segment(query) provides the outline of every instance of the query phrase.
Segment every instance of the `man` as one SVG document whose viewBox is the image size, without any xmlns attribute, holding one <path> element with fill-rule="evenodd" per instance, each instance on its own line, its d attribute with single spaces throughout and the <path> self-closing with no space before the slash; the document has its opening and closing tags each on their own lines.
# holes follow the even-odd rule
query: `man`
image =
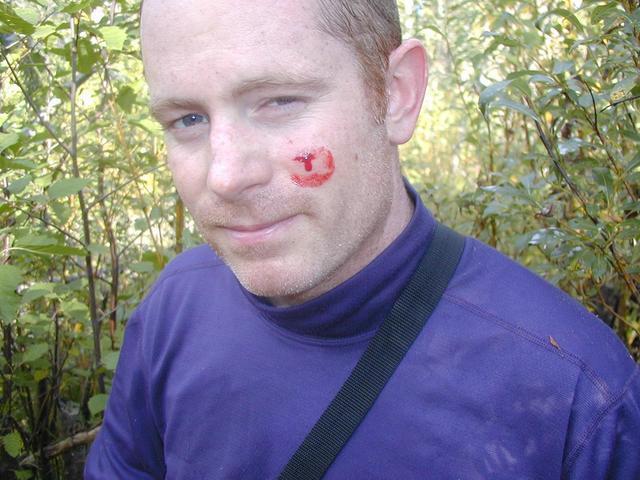
<svg viewBox="0 0 640 480">
<path fill-rule="evenodd" d="M 395 2 L 388 0 L 255 0 L 251 2 L 192 0 L 146 0 L 142 13 L 142 48 L 153 113 L 165 129 L 169 165 L 180 194 L 209 245 L 193 249 L 172 262 L 130 320 L 103 426 L 86 464 L 87 479 L 275 479 L 344 382 L 416 268 L 433 235 L 435 222 L 411 187 L 401 177 L 397 147 L 411 138 L 426 87 L 426 55 L 418 41 L 402 41 Z M 622 344 L 605 326 L 564 294 L 483 244 L 467 238 L 462 258 L 437 308 L 368 414 L 324 476 L 333 479 L 553 479 L 640 478 L 640 374 Z"/>
</svg>

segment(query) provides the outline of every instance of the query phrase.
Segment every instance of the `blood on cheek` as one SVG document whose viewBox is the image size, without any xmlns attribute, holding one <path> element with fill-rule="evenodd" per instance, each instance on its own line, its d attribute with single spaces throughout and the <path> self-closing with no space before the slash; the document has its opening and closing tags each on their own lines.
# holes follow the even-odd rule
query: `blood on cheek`
<svg viewBox="0 0 640 480">
<path fill-rule="evenodd" d="M 327 149 L 322 147 L 317 149 L 311 150 L 295 157 L 293 161 L 300 164 L 300 172 L 292 174 L 291 178 L 294 183 L 301 187 L 319 187 L 326 183 L 332 176 L 335 170 L 335 166 L 332 153 Z"/>
</svg>

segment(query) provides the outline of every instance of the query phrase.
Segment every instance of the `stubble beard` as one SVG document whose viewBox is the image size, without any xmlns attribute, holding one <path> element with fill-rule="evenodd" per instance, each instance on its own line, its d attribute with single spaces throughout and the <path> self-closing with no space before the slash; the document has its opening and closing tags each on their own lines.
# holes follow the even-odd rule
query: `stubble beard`
<svg viewBox="0 0 640 480">
<path fill-rule="evenodd" d="M 285 195 L 271 191 L 261 191 L 250 197 L 234 203 L 208 199 L 207 205 L 203 205 L 191 212 L 198 230 L 215 253 L 231 270 L 244 288 L 255 295 L 263 297 L 287 297 L 294 296 L 313 287 L 314 283 L 312 276 L 304 274 L 315 269 L 310 265 L 287 265 L 291 260 L 286 258 L 291 247 L 285 243 L 274 245 L 253 245 L 245 247 L 237 246 L 232 250 L 219 239 L 220 229 L 226 226 L 234 226 L 240 223 L 257 224 L 271 223 L 296 215 L 307 216 L 313 200 L 303 192 L 290 191 Z"/>
</svg>

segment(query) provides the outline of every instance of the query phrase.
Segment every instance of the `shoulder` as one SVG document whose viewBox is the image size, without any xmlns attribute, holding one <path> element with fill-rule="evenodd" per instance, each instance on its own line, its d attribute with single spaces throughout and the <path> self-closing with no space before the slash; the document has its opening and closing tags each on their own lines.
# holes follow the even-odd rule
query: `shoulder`
<svg viewBox="0 0 640 480">
<path fill-rule="evenodd" d="M 200 245 L 184 252 L 175 257 L 163 270 L 137 309 L 141 313 L 159 309 L 163 312 L 174 310 L 179 305 L 200 298 L 208 299 L 219 298 L 221 290 L 238 287 L 233 273 L 229 269 L 208 245 Z"/>
<path fill-rule="evenodd" d="M 615 456 L 611 451 L 613 445 L 640 442 L 640 435 L 634 432 L 640 424 L 640 406 L 637 400 L 640 389 L 640 370 L 621 341 L 607 325 L 568 295 L 527 269 L 479 241 L 467 237 L 464 252 L 457 270 L 444 295 L 450 314 L 441 330 L 471 351 L 473 360 L 465 367 L 472 371 L 487 372 L 488 382 L 497 383 L 508 400 L 515 389 L 531 401 L 546 407 L 536 411 L 539 424 L 549 431 L 563 431 L 563 468 L 566 478 L 587 478 L 579 473 L 581 467 L 593 472 L 593 465 L 609 465 Z M 630 471 L 640 469 L 640 455 L 633 457 L 632 465 L 621 467 Z M 555 415 L 544 415 L 555 410 Z"/>
<path fill-rule="evenodd" d="M 159 277 L 158 282 L 162 282 L 176 275 L 187 274 L 191 272 L 196 272 L 203 269 L 216 268 L 225 265 L 207 244 L 203 244 L 185 251 L 174 257 L 164 269 Z"/>
<path fill-rule="evenodd" d="M 488 246 L 474 239 L 467 238 L 465 248 L 459 267 L 445 296 L 482 322 L 507 333 L 515 343 L 524 342 L 549 351 L 555 359 L 556 368 L 578 369 L 606 397 L 612 398 L 624 390 L 629 378 L 637 371 L 637 366 L 622 343 L 608 326 L 567 294 L 524 267 Z"/>
<path fill-rule="evenodd" d="M 157 289 L 175 286 L 181 287 L 185 285 L 185 282 L 194 281 L 198 282 L 204 279 L 209 279 L 229 273 L 228 268 L 207 244 L 192 248 L 181 253 L 169 262 L 165 267 L 151 289 L 148 296 L 152 296 Z"/>
</svg>

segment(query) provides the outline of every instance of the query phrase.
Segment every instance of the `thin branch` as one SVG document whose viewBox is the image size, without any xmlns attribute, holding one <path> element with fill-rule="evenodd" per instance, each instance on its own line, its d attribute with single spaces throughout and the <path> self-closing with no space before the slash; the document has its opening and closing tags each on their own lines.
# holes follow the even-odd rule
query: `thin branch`
<svg viewBox="0 0 640 480">
<path fill-rule="evenodd" d="M 20 81 L 16 71 L 14 69 L 4 51 L 4 49 L 0 49 L 0 53 L 4 59 L 9 69 L 16 84 L 22 92 L 25 99 L 36 115 L 40 123 L 49 133 L 56 142 L 68 155 L 72 156 L 72 151 L 60 138 L 53 129 L 53 127 L 42 117 L 41 113 L 33 100 Z"/>
<path fill-rule="evenodd" d="M 122 256 L 133 244 L 143 236 L 145 232 L 141 231 L 132 239 L 131 239 L 129 243 L 122 247 L 118 253 L 118 256 Z"/>
<path fill-rule="evenodd" d="M 119 185 L 112 190 L 104 194 L 96 199 L 87 206 L 88 209 L 92 209 L 95 205 L 100 203 L 110 196 L 116 193 L 123 188 L 132 183 L 138 180 L 144 176 L 155 171 L 159 170 L 165 166 L 163 164 L 156 166 L 152 167 L 142 172 L 138 175 L 131 178 L 125 182 Z"/>
<path fill-rule="evenodd" d="M 593 216 L 588 210 L 587 206 L 587 202 L 582 193 L 571 179 L 566 171 L 556 156 L 554 149 L 548 137 L 544 131 L 540 122 L 539 121 L 535 121 L 536 128 L 539 136 L 546 150 L 554 165 L 572 192 L 579 200 L 585 214 L 595 225 L 599 224 L 598 219 Z M 531 109 L 533 107 L 529 99 L 525 98 Z"/>
<path fill-rule="evenodd" d="M 599 298 L 603 307 L 612 315 L 619 321 L 625 324 L 629 328 L 633 330 L 636 334 L 640 335 L 640 331 L 637 327 L 615 311 L 608 303 L 604 297 L 602 293 L 600 288 L 597 288 Z"/>
<path fill-rule="evenodd" d="M 70 29 L 72 33 L 71 52 L 71 89 L 70 93 L 71 133 L 71 158 L 74 177 L 80 178 L 80 173 L 78 157 L 78 130 L 76 109 L 77 105 L 77 92 L 78 84 L 77 80 L 78 64 L 79 20 L 73 15 L 70 19 Z M 85 270 L 88 284 L 89 306 L 90 317 L 93 330 L 94 364 L 96 370 L 100 367 L 101 361 L 100 325 L 97 321 L 98 316 L 97 307 L 96 290 L 92 252 L 87 249 L 85 259 Z M 91 225 L 84 195 L 81 189 L 77 194 L 82 220 L 83 239 L 86 245 L 91 245 Z M 98 374 L 98 387 L 100 394 L 105 392 L 104 378 L 103 374 Z"/>
<path fill-rule="evenodd" d="M 96 437 L 101 427 L 102 426 L 98 426 L 93 429 L 86 432 L 80 432 L 66 439 L 44 448 L 44 454 L 46 458 L 51 458 L 57 456 L 78 446 L 90 444 Z M 23 467 L 36 465 L 36 460 L 34 455 L 29 455 L 20 461 L 20 466 Z"/>
<path fill-rule="evenodd" d="M 574 184 L 558 159 L 555 151 L 548 137 L 544 131 L 540 121 L 534 121 L 540 138 L 544 145 L 546 150 L 554 165 L 556 167 L 574 195 L 578 198 L 584 213 L 591 221 L 595 226 L 600 227 L 600 221 L 589 212 L 587 201 L 575 183 Z M 603 228 L 598 228 L 600 235 L 606 243 L 613 260 L 613 265 L 616 271 L 622 278 L 625 283 L 636 300 L 640 302 L 640 293 L 637 288 L 633 279 L 627 271 L 622 260 L 619 255 L 613 241 L 607 234 Z M 524 97 L 530 108 L 534 108 L 530 100 Z"/>
<path fill-rule="evenodd" d="M 624 98 L 614 102 L 605 107 L 600 110 L 601 113 L 612 107 L 617 107 L 618 105 L 633 101 L 640 99 L 640 95 L 635 95 L 635 96 Z"/>
<path fill-rule="evenodd" d="M 19 207 L 14 205 L 14 210 L 18 211 L 26 215 L 32 219 L 38 220 L 47 226 L 52 228 L 63 234 L 66 237 L 76 242 L 84 248 L 87 248 L 83 241 L 73 235 L 60 227 L 50 222 L 43 218 L 34 215 L 30 212 Z"/>
<path fill-rule="evenodd" d="M 604 149 L 608 159 L 615 173 L 621 180 L 627 192 L 632 200 L 638 200 L 638 199 L 632 187 L 628 183 L 622 174 L 622 170 L 609 150 L 607 142 L 602 134 L 599 125 L 598 112 L 595 97 L 589 83 L 580 78 L 579 79 L 581 82 L 587 89 L 590 95 L 592 102 L 594 117 L 594 121 L 589 123 L 593 125 L 594 130 Z"/>
</svg>

